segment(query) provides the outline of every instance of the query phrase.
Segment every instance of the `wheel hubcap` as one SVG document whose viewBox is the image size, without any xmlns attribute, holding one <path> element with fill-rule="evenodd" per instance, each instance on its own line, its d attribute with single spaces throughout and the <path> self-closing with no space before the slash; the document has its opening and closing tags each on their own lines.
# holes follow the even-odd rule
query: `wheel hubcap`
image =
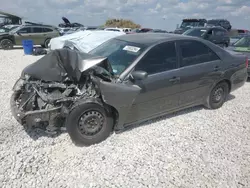
<svg viewBox="0 0 250 188">
<path fill-rule="evenodd" d="M 102 114 L 97 111 L 87 111 L 89 112 L 85 112 L 80 118 L 79 123 L 79 128 L 81 133 L 85 135 L 90 136 L 97 134 L 100 131 L 102 127 L 104 122 L 104 118 Z"/>
<path fill-rule="evenodd" d="M 221 88 L 217 88 L 214 92 L 213 97 L 213 101 L 216 102 L 220 102 L 222 100 L 224 91 L 223 88 L 219 87 Z"/>
<path fill-rule="evenodd" d="M 6 48 L 10 48 L 11 46 L 11 42 L 9 41 L 3 41 L 2 43 L 2 47 L 6 49 Z"/>
</svg>

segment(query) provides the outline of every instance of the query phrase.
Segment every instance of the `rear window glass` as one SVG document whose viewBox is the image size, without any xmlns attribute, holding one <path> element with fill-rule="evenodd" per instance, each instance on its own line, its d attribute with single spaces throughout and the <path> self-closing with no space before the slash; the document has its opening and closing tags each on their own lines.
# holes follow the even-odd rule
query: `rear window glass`
<svg viewBox="0 0 250 188">
<path fill-rule="evenodd" d="M 53 30 L 49 28 L 43 28 L 43 32 L 52 32 Z"/>
</svg>

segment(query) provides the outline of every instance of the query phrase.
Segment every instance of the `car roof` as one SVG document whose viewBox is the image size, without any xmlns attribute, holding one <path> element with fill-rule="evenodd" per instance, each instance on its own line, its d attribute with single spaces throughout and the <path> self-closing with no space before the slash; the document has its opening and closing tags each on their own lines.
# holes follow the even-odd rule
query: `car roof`
<svg viewBox="0 0 250 188">
<path fill-rule="evenodd" d="M 136 43 L 144 45 L 149 46 L 156 44 L 162 41 L 170 41 L 178 39 L 193 39 L 193 37 L 182 35 L 175 34 L 163 33 L 135 33 L 137 34 L 132 34 L 122 35 L 115 38 L 117 39 L 129 42 Z"/>
<path fill-rule="evenodd" d="M 195 27 L 190 29 L 201 29 L 205 30 L 212 29 L 217 28 L 215 29 L 227 30 L 220 26 L 214 26 L 212 27 Z"/>
</svg>

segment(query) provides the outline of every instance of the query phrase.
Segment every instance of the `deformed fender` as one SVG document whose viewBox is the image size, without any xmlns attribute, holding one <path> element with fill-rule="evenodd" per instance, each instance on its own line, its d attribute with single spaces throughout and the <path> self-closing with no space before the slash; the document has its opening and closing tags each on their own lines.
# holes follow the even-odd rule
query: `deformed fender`
<svg viewBox="0 0 250 188">
<path fill-rule="evenodd" d="M 120 130 L 122 129 L 127 117 L 127 115 L 135 99 L 139 93 L 140 93 L 141 89 L 139 86 L 120 83 L 114 83 L 110 82 L 100 81 L 99 83 L 99 87 L 101 92 L 102 98 L 105 103 L 113 107 L 118 111 L 119 117 L 118 122 L 115 128 L 116 130 Z"/>
</svg>

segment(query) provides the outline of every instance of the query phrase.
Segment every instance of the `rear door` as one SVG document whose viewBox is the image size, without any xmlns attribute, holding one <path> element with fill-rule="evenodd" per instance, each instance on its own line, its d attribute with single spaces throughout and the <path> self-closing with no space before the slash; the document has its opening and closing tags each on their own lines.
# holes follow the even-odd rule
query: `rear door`
<svg viewBox="0 0 250 188">
<path fill-rule="evenodd" d="M 31 33 L 32 39 L 35 45 L 40 45 L 44 43 L 43 28 L 41 27 L 32 27 L 32 35 Z"/>
<path fill-rule="evenodd" d="M 166 42 L 157 45 L 150 50 L 141 60 L 136 66 L 134 70 L 138 70 L 145 71 L 149 74 L 147 79 L 141 81 L 137 81 L 131 84 L 137 85 L 142 88 L 140 93 L 135 100 L 133 104 L 126 123 L 131 123 L 140 120 L 152 117 L 158 114 L 178 108 L 179 102 L 180 83 L 179 80 L 179 70 L 177 69 L 178 65 L 178 56 L 176 50 L 176 42 Z"/>
<path fill-rule="evenodd" d="M 191 40 L 183 40 L 178 42 L 178 49 L 181 55 L 180 62 L 180 67 L 179 71 L 181 92 L 180 93 L 180 106 L 183 107 L 201 103 L 205 100 L 209 93 L 211 88 L 215 81 L 219 80 L 220 76 L 224 73 L 221 70 L 222 62 L 218 56 L 208 47 L 203 43 L 199 41 Z"/>
</svg>

